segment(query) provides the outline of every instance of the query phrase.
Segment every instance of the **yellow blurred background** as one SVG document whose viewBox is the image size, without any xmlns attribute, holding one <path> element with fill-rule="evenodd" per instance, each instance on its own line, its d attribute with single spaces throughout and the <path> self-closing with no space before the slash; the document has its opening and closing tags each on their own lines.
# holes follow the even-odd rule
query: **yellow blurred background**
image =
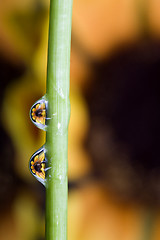
<svg viewBox="0 0 160 240">
<path fill-rule="evenodd" d="M 159 100 L 160 86 L 159 82 L 160 72 L 160 1 L 153 0 L 73 0 L 73 11 L 72 26 L 70 94 L 71 108 L 71 116 L 69 128 L 69 148 L 68 152 L 69 164 L 68 172 L 69 180 L 68 225 L 68 240 L 160 240 L 160 215 L 159 211 L 160 201 L 160 163 L 158 151 L 159 135 Z M 0 66 L 1 116 L 0 120 L 1 164 L 0 177 L 1 181 L 0 194 L 0 240 L 44 240 L 45 218 L 45 188 L 33 178 L 28 169 L 28 162 L 31 155 L 45 143 L 45 133 L 34 126 L 29 119 L 29 110 L 33 103 L 45 94 L 47 57 L 49 0 L 6 0 L 0 2 Z"/>
</svg>

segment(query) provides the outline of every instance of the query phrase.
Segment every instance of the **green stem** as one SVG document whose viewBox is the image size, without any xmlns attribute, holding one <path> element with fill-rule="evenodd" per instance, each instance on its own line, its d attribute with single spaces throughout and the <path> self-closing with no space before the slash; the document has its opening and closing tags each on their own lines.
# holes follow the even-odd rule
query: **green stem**
<svg viewBox="0 0 160 240">
<path fill-rule="evenodd" d="M 46 177 L 47 184 L 46 185 L 46 240 L 67 240 L 67 212 L 68 190 L 68 179 L 67 175 L 68 167 L 68 126 L 70 114 L 69 89 L 70 73 L 70 56 L 71 34 L 72 1 L 73 0 L 51 0 L 50 5 L 50 17 L 49 32 L 48 55 L 47 80 L 47 91 L 46 95 L 48 102 L 48 124 L 46 138 L 46 146 L 48 163 L 48 167 L 52 167 L 48 171 Z"/>
</svg>

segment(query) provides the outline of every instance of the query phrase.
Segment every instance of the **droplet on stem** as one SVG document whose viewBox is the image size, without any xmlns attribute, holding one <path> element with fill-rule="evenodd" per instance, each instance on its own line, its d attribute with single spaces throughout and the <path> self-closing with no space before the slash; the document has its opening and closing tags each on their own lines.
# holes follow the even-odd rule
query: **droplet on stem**
<svg viewBox="0 0 160 240">
<path fill-rule="evenodd" d="M 30 118 L 33 123 L 39 128 L 45 131 L 46 131 L 47 125 L 47 113 L 48 105 L 48 101 L 45 100 L 45 97 L 42 97 L 41 99 L 35 102 L 32 106 L 30 110 Z"/>
<path fill-rule="evenodd" d="M 47 162 L 46 155 L 46 150 L 44 146 L 42 147 L 31 156 L 29 163 L 29 167 L 32 174 L 35 178 L 45 186 L 46 178 L 46 166 Z"/>
</svg>

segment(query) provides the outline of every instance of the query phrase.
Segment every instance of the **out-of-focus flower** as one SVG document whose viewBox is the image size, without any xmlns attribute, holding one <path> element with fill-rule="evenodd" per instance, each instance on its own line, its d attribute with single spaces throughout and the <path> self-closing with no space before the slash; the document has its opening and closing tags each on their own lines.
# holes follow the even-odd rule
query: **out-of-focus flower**
<svg viewBox="0 0 160 240">
<path fill-rule="evenodd" d="M 93 56 L 98 59 L 108 56 L 119 47 L 125 46 L 138 40 L 143 34 L 146 29 L 151 35 L 160 37 L 160 17 L 159 10 L 160 6 L 159 1 L 155 0 L 140 2 L 142 1 L 129 0 L 131 1 L 122 0 L 118 1 L 110 0 L 109 1 L 103 0 L 91 0 L 87 1 L 81 0 L 77 0 L 73 2 L 73 20 L 72 18 L 73 25 L 72 30 L 74 34 L 78 40 L 81 46 L 85 52 L 89 55 Z"/>
<path fill-rule="evenodd" d="M 84 144 L 87 136 L 89 125 L 89 117 L 88 112 L 87 105 L 80 91 L 72 86 L 71 89 L 70 97 L 71 105 L 71 116 L 69 125 L 68 142 L 68 159 L 69 163 L 68 170 L 69 180 L 74 180 L 79 178 L 82 177 L 90 172 L 91 168 L 91 161 Z"/>
<path fill-rule="evenodd" d="M 37 49 L 41 42 L 41 35 L 42 31 L 41 31 L 44 21 L 48 15 L 49 1 L 43 1 L 39 0 L 27 1 L 11 0 L 7 0 L 1 3 L 0 12 L 0 52 L 7 58 L 13 61 L 22 62 L 28 66 L 32 63 L 31 59 L 32 59 Z"/>
<path fill-rule="evenodd" d="M 117 239 L 122 240 L 145 239 L 150 233 L 150 240 L 160 240 L 160 218 L 159 211 L 154 209 L 145 209 L 141 206 L 130 203 L 122 203 L 117 201 L 116 197 L 110 194 L 110 192 L 103 188 L 95 182 L 94 182 L 84 187 L 73 191 L 69 193 L 68 210 L 68 239 L 73 240 L 97 240 L 99 239 L 104 240 L 108 239 L 117 240 Z"/>
</svg>

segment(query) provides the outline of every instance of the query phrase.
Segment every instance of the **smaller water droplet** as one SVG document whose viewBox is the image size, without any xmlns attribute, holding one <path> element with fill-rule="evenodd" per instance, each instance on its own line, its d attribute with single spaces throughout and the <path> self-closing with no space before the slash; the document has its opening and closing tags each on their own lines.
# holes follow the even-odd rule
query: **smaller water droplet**
<svg viewBox="0 0 160 240">
<path fill-rule="evenodd" d="M 45 97 L 42 97 L 42 98 L 35 102 L 32 106 L 30 110 L 30 118 L 33 123 L 39 128 L 45 131 L 46 131 L 47 125 L 47 113 L 48 105 L 48 101 L 46 101 Z"/>
<path fill-rule="evenodd" d="M 48 168 L 46 169 L 47 160 L 46 157 L 46 150 L 44 146 L 41 147 L 41 148 L 32 155 L 30 159 L 29 164 L 30 171 L 35 178 L 45 186 L 46 184 L 46 172 L 48 169 Z"/>
</svg>

